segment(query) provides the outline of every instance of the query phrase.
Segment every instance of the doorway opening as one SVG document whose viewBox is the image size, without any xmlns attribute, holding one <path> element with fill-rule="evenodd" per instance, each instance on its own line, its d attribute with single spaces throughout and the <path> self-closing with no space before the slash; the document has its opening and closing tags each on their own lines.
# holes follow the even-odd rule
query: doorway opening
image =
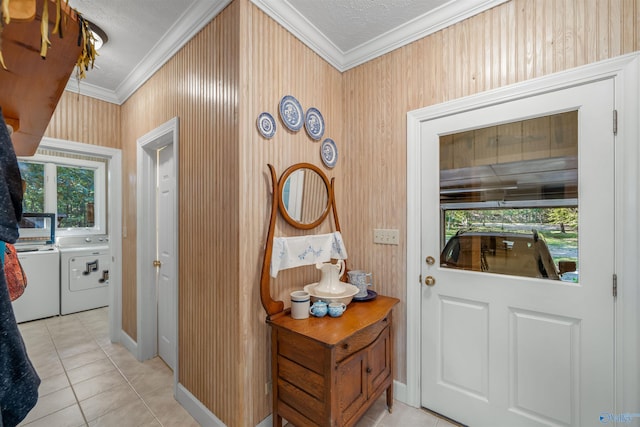
<svg viewBox="0 0 640 427">
<path fill-rule="evenodd" d="M 174 379 L 177 378 L 178 279 L 177 275 L 178 255 L 177 165 L 178 161 L 178 118 L 175 117 L 137 140 L 137 272 L 138 360 L 146 360 L 159 355 L 174 372 Z"/>
</svg>

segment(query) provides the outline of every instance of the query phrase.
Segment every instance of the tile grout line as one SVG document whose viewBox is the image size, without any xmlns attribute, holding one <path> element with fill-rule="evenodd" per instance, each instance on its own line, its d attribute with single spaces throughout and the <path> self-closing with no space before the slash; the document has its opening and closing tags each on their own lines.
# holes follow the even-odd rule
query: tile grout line
<svg viewBox="0 0 640 427">
<path fill-rule="evenodd" d="M 100 349 L 105 355 L 109 361 L 113 364 L 116 369 L 124 379 L 129 386 L 134 392 L 153 416 L 156 421 L 162 426 L 164 426 L 158 418 L 154 412 L 148 405 L 144 399 L 129 380 L 129 379 L 112 358 L 99 343 L 95 338 L 94 334 L 87 328 L 83 320 L 80 318 L 80 322 L 84 328 L 88 331 Z"/>
<path fill-rule="evenodd" d="M 153 416 L 156 421 L 162 426 L 165 426 L 159 419 L 154 412 L 149 406 L 143 397 L 136 389 L 131 383 L 129 379 L 120 368 L 117 364 L 111 357 L 110 355 L 105 352 L 107 357 L 116 368 L 123 377 L 127 383 L 149 411 Z"/>
<path fill-rule="evenodd" d="M 86 426 L 88 427 L 89 423 L 88 422 L 77 395 L 72 383 L 70 379 L 66 368 L 59 353 L 57 344 L 46 321 L 44 323 L 50 338 L 54 346 L 56 353 L 64 372 L 72 392 L 76 401 L 76 403 L 80 411 L 82 417 Z"/>
<path fill-rule="evenodd" d="M 121 369 L 116 362 L 100 343 L 92 330 L 87 327 L 86 319 L 75 314 L 70 314 L 69 318 L 73 317 L 75 322 L 80 324 L 85 333 L 88 333 L 100 350 L 123 378 L 127 384 L 136 395 L 151 414 L 156 422 L 162 427 L 165 426 L 148 404 L 142 395 L 136 389 L 127 376 Z M 73 394 L 77 406 L 80 411 L 83 421 L 85 427 L 89 427 L 89 422 L 80 402 L 74 386 L 69 376 L 68 370 L 63 361 L 58 344 L 56 342 L 54 335 L 47 319 L 42 319 L 44 328 L 49 339 L 52 344 L 58 361 L 62 368 L 69 387 Z M 73 404 L 59 409 L 51 413 L 46 414 L 36 419 L 31 420 L 28 424 L 24 424 L 25 427 L 29 427 L 29 425 L 61 411 L 71 407 Z M 96 420 L 110 412 L 118 410 L 117 407 L 96 418 Z M 63 316 L 55 316 L 55 319 L 61 320 Z"/>
<path fill-rule="evenodd" d="M 143 397 L 134 386 L 130 381 L 128 377 L 120 368 L 117 363 L 112 358 L 96 340 L 96 342 L 101 349 L 105 354 L 106 356 L 120 374 L 138 397 L 153 416 L 156 421 L 160 424 L 160 426 L 164 427 L 164 425 L 156 415 L 155 413 L 149 406 Z"/>
</svg>

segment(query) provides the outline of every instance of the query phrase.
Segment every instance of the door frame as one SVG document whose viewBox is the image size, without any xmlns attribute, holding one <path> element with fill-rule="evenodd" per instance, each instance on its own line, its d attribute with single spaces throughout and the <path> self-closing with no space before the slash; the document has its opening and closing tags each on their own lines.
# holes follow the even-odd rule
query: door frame
<svg viewBox="0 0 640 427">
<path fill-rule="evenodd" d="M 178 195 L 178 158 L 179 124 L 177 116 L 141 137 L 137 141 L 137 237 L 136 242 L 137 322 L 138 339 L 137 358 L 142 361 L 155 357 L 158 353 L 157 332 L 157 305 L 143 303 L 149 301 L 157 301 L 157 295 L 155 281 L 148 279 L 157 276 L 153 262 L 155 258 L 156 232 L 156 223 L 155 218 L 157 150 L 167 146 L 171 146 L 174 163 L 174 175 L 176 182 L 173 205 L 174 213 L 174 221 L 169 231 L 175 235 L 173 252 L 176 256 L 176 267 L 179 265 L 178 254 L 178 211 L 177 207 Z M 175 285 L 172 291 L 175 306 L 174 310 L 175 316 L 172 321 L 175 325 L 176 337 L 176 347 L 174 377 L 174 385 L 177 381 L 178 363 L 178 276 L 177 267 L 174 271 L 173 281 Z"/>
<path fill-rule="evenodd" d="M 618 125 L 615 140 L 615 226 L 614 237 L 616 244 L 615 263 L 618 291 L 614 309 L 615 349 L 615 361 L 616 365 L 614 397 L 616 414 L 637 411 L 637 403 L 640 399 L 640 369 L 637 365 L 637 356 L 640 351 L 640 316 L 637 312 L 640 305 L 640 293 L 637 289 L 636 277 L 640 277 L 640 266 L 636 261 L 640 253 L 638 249 L 640 230 L 636 219 L 640 217 L 640 189 L 637 185 L 640 180 L 640 152 L 637 142 L 640 136 L 640 126 L 637 119 L 640 113 L 640 52 L 615 58 L 451 101 L 407 112 L 407 228 L 406 291 L 407 319 L 419 319 L 421 315 L 422 285 L 420 281 L 421 265 L 421 193 L 420 172 L 421 122 L 449 115 L 516 100 L 609 78 L 615 79 L 615 107 L 618 112 Z M 398 393 L 398 398 L 415 407 L 421 407 L 421 322 L 407 321 L 407 381 L 404 395 Z M 607 412 L 611 408 L 601 408 Z"/>
</svg>

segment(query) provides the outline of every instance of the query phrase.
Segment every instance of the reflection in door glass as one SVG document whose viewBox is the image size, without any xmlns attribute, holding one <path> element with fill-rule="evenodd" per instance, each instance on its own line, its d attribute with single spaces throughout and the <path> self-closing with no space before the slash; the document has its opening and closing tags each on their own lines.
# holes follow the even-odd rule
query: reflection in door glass
<svg viewBox="0 0 640 427">
<path fill-rule="evenodd" d="M 572 282 L 578 282 L 578 205 L 577 112 L 574 111 L 440 137 L 440 186 L 442 251 L 440 262 L 442 267 Z"/>
</svg>

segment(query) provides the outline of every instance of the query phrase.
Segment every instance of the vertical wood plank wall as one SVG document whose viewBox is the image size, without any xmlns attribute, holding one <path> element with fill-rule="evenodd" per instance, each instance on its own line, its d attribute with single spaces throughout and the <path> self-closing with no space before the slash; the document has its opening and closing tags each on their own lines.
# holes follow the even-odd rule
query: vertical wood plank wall
<svg viewBox="0 0 640 427">
<path fill-rule="evenodd" d="M 179 327 L 178 336 L 179 382 L 228 426 L 242 425 L 241 411 L 244 397 L 240 394 L 244 355 L 240 347 L 241 328 L 238 307 L 241 288 L 239 277 L 239 200 L 242 195 L 239 189 L 238 98 L 239 92 L 239 2 L 233 2 L 189 42 L 122 106 L 123 147 L 125 151 L 125 225 L 129 233 L 124 241 L 126 264 L 124 268 L 129 298 L 135 302 L 136 194 L 136 139 L 177 115 L 180 129 L 178 169 L 179 213 L 178 241 L 179 247 Z M 135 305 L 125 316 L 135 320 Z"/>
<path fill-rule="evenodd" d="M 240 306 L 244 328 L 241 338 L 246 360 L 246 368 L 241 367 L 246 402 L 242 402 L 246 415 L 244 425 L 255 426 L 271 412 L 271 390 L 265 395 L 265 385 L 270 379 L 270 329 L 265 322 L 266 314 L 259 300 L 259 283 L 271 205 L 271 185 L 267 163 L 274 165 L 278 177 L 293 163 L 306 162 L 316 165 L 329 177 L 336 177 L 339 195 L 346 191 L 341 176 L 345 167 L 339 163 L 334 170 L 325 167 L 320 158 L 320 143 L 310 138 L 303 129 L 297 132 L 288 131 L 280 119 L 278 107 L 280 99 L 285 95 L 295 95 L 305 112 L 310 106 L 318 108 L 326 121 L 324 138 L 329 137 L 335 140 L 340 150 L 348 145 L 343 140 L 342 75 L 283 28 L 247 0 L 242 0 L 244 6 L 241 21 L 241 50 L 247 54 L 241 57 L 241 81 L 247 83 L 240 105 L 240 176 L 241 186 L 240 232 L 241 250 L 240 254 L 241 286 Z M 319 279 L 318 271 L 312 266 L 281 272 L 276 279 L 272 279 L 272 296 L 283 301 L 286 307 L 290 306 L 289 293 Z M 272 139 L 264 139 L 255 127 L 258 114 L 267 111 L 276 119 L 276 133 Z M 276 236 L 307 234 L 296 230 L 279 219 L 276 225 Z M 315 232 L 328 232 L 330 225 L 326 222 Z M 338 204 L 339 215 L 345 207 Z"/>
<path fill-rule="evenodd" d="M 49 124 L 45 131 L 46 137 L 85 143 L 112 148 L 121 148 L 120 131 L 121 124 L 120 117 L 120 106 L 85 96 L 65 91 L 60 100 Z"/>
<path fill-rule="evenodd" d="M 123 149 L 124 221 L 126 235 L 123 240 L 123 329 L 136 339 L 136 139 L 175 116 L 180 117 L 179 187 L 180 303 L 180 382 L 228 426 L 256 425 L 271 412 L 271 394 L 265 394 L 265 384 L 270 378 L 269 331 L 258 295 L 258 285 L 272 193 L 266 163 L 273 163 L 279 176 L 288 165 L 299 162 L 313 162 L 337 180 L 336 196 L 344 238 L 348 248 L 350 267 L 373 271 L 376 290 L 403 300 L 396 312 L 396 378 L 406 382 L 405 242 L 397 246 L 373 245 L 373 228 L 399 228 L 401 237 L 406 234 L 406 113 L 415 109 L 639 50 L 640 7 L 637 0 L 513 0 L 341 74 L 246 0 L 235 0 L 121 107 L 65 92 L 45 135 Z M 304 108 L 315 106 L 325 115 L 326 135 L 337 142 L 339 158 L 334 170 L 325 169 L 319 157 L 319 145 L 301 132 L 286 131 L 278 116 L 278 100 L 287 93 L 296 96 Z M 316 279 L 316 272 L 291 270 L 281 273 L 273 283 L 273 295 L 287 302 L 289 291 Z M 274 138 L 266 141 L 256 130 L 255 119 L 264 110 L 276 117 L 277 131 Z M 278 221 L 277 235 L 291 235 L 299 232 Z"/>
<path fill-rule="evenodd" d="M 637 0 L 514 0 L 440 31 L 344 73 L 345 142 L 338 147 L 342 149 L 339 165 L 346 173 L 344 185 L 353 191 L 344 201 L 341 223 L 349 248 L 350 266 L 372 271 L 376 290 L 401 298 L 402 304 L 397 307 L 397 379 L 405 383 L 407 374 L 404 353 L 406 346 L 406 280 L 419 287 L 418 278 L 406 278 L 406 245 L 403 238 L 399 246 L 373 245 L 371 231 L 375 228 L 398 228 L 402 237 L 406 235 L 406 115 L 409 111 L 635 51 L 640 48 L 639 34 L 640 6 Z"/>
</svg>

